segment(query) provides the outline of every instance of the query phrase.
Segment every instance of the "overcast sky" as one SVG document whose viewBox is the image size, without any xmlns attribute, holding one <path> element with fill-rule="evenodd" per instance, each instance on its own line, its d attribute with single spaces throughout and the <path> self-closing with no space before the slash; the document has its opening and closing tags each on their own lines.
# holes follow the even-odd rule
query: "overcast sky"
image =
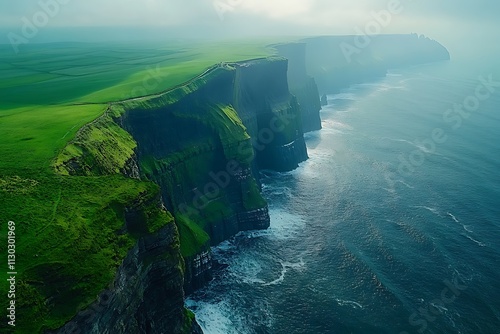
<svg viewBox="0 0 500 334">
<path fill-rule="evenodd" d="M 356 26 L 362 29 L 372 20 L 372 13 L 387 9 L 391 0 L 0 0 L 0 29 L 4 32 L 13 32 L 21 34 L 24 18 L 34 22 L 34 16 L 43 19 L 39 12 L 43 10 L 40 3 L 61 2 L 59 10 L 48 21 L 47 25 L 40 29 L 38 39 L 44 40 L 44 30 L 54 39 L 54 29 L 61 27 L 125 27 L 139 31 L 145 27 L 163 32 L 170 31 L 172 35 L 199 37 L 211 36 L 216 37 L 271 34 L 280 35 L 301 35 L 354 34 Z M 481 29 L 485 31 L 495 32 L 499 30 L 496 22 L 500 15 L 500 0 L 399 0 L 404 11 L 392 17 L 389 25 L 383 28 L 382 33 L 404 33 L 415 32 L 439 39 L 454 31 L 464 27 Z M 2 33 L 4 43 L 7 42 L 6 33 Z M 61 39 L 71 39 L 66 35 L 61 34 Z"/>
</svg>

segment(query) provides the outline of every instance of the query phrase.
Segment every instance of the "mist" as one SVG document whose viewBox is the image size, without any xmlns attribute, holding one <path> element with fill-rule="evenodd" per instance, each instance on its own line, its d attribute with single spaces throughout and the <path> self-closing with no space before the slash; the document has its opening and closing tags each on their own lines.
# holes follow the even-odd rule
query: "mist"
<svg viewBox="0 0 500 334">
<path fill-rule="evenodd" d="M 353 1 L 301 0 L 204 0 L 198 1 L 148 0 L 139 2 L 128 0 L 85 1 L 51 0 L 23 0 L 14 2 L 1 2 L 0 7 L 0 24 L 2 43 L 10 43 L 9 32 L 22 36 L 27 20 L 39 28 L 39 32 L 31 41 L 36 43 L 69 41 L 92 42 L 138 40 L 164 40 L 172 38 L 209 39 L 243 38 L 269 36 L 349 35 L 363 33 L 373 34 L 406 33 L 419 33 L 438 40 L 452 47 L 462 45 L 464 40 L 477 40 L 479 33 L 482 40 L 494 40 L 497 28 L 496 13 L 500 12 L 500 4 L 490 0 L 483 0 L 474 2 L 445 0 L 441 1 L 385 0 L 357 0 Z M 379 30 L 366 31 L 367 25 L 374 21 L 381 23 Z"/>
</svg>

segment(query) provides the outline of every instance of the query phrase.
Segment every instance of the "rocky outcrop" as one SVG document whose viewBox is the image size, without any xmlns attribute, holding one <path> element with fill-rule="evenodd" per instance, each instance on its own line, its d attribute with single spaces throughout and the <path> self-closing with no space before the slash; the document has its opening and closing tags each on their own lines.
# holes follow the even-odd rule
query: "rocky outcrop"
<svg viewBox="0 0 500 334">
<path fill-rule="evenodd" d="M 208 281 L 212 279 L 212 259 L 210 249 L 208 246 L 206 249 L 191 257 L 185 257 L 184 259 L 186 263 L 184 279 L 184 290 L 186 294 L 192 293 L 194 291 L 204 286 Z"/>
<path fill-rule="evenodd" d="M 324 106 L 328 105 L 328 99 L 326 94 L 323 94 L 321 98 L 321 105 Z"/>
<path fill-rule="evenodd" d="M 269 216 L 268 207 L 263 208 L 250 211 L 245 211 L 238 213 L 237 217 L 241 231 L 245 231 L 257 229 L 265 229 L 269 227 Z"/>
<path fill-rule="evenodd" d="M 140 179 L 140 171 L 136 155 L 135 154 L 127 160 L 124 167 L 122 168 L 121 173 L 126 176 L 130 178 L 136 179 Z"/>
</svg>

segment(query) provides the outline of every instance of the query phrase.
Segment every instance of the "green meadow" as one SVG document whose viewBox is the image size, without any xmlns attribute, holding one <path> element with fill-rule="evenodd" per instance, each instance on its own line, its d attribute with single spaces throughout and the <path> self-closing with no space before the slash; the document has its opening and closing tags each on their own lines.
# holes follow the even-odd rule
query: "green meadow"
<svg viewBox="0 0 500 334">
<path fill-rule="evenodd" d="M 160 44 L 79 44 L 71 43 L 28 45 L 18 55 L 7 45 L 0 46 L 0 207 L 1 230 L 0 258 L 7 259 L 7 222 L 11 220 L 16 223 L 17 321 L 16 328 L 20 333 L 34 333 L 61 326 L 79 310 L 90 304 L 95 298 L 113 279 L 116 269 L 127 252 L 141 234 L 154 232 L 159 226 L 172 222 L 172 217 L 153 208 L 146 213 L 154 224 L 132 235 L 116 233 L 123 227 L 123 208 L 145 193 L 145 202 L 158 195 L 160 189 L 154 184 L 126 178 L 120 175 L 87 177 L 65 176 L 56 173 L 53 166 L 57 156 L 75 137 L 79 129 L 102 115 L 110 103 L 166 91 L 185 82 L 203 72 L 212 65 L 224 61 L 235 61 L 272 55 L 272 51 L 264 46 L 271 41 L 257 41 L 245 43 L 197 43 L 195 48 L 191 43 L 175 42 Z M 7 282 L 3 278 L 0 286 L 2 293 L 7 290 Z M 47 296 L 56 296 L 48 301 Z M 5 297 L 1 305 L 4 310 Z"/>
<path fill-rule="evenodd" d="M 111 102 L 160 92 L 182 83 L 197 75 L 210 66 L 221 61 L 236 61 L 269 55 L 270 51 L 257 42 L 253 44 L 242 44 L 236 45 L 228 42 L 227 44 L 199 44 L 195 47 L 184 44 L 162 46 L 146 44 L 127 45 L 77 44 L 61 44 L 34 46 L 27 51 L 15 55 L 7 45 L 0 49 L 0 70 L 2 74 L 0 89 L 2 96 L 2 106 L 46 105 L 59 104 L 90 104 Z"/>
</svg>

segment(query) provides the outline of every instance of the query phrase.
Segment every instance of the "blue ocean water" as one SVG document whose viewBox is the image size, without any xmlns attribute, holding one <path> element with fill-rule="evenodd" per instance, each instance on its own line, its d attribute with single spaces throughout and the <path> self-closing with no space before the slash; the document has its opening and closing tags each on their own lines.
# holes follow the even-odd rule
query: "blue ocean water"
<svg viewBox="0 0 500 334">
<path fill-rule="evenodd" d="M 480 62 L 466 67 L 467 62 L 451 61 L 394 71 L 379 81 L 353 86 L 339 94 L 328 96 L 330 104 L 322 109 L 323 129 L 306 135 L 310 159 L 291 173 L 263 173 L 264 195 L 270 203 L 271 225 L 270 230 L 242 233 L 213 250 L 216 260 L 227 265 L 209 285 L 189 298 L 187 304 L 195 313 L 206 334 L 257 333 L 500 333 L 500 73 Z M 494 82 L 493 86 L 484 86 L 484 80 Z"/>
</svg>

